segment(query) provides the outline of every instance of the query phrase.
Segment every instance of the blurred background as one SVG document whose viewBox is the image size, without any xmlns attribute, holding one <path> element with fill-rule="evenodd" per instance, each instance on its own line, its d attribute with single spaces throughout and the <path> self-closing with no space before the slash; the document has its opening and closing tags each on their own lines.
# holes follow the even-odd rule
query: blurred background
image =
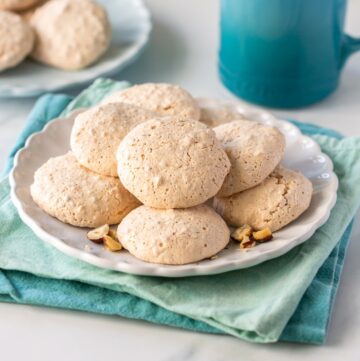
<svg viewBox="0 0 360 361">
<path fill-rule="evenodd" d="M 179 84 L 197 96 L 205 96 L 235 98 L 223 87 L 218 76 L 219 20 L 219 0 L 198 0 L 191 2 L 191 5 L 179 0 L 145 0 L 145 4 L 149 9 L 152 15 L 153 29 L 148 46 L 138 60 L 114 76 L 116 79 L 127 80 L 133 83 L 148 82 L 169 82 Z M 346 135 L 352 135 L 348 125 L 352 120 L 356 119 L 360 113 L 360 54 L 356 54 L 349 59 L 342 74 L 341 84 L 337 91 L 320 103 L 298 110 L 273 110 L 277 115 L 291 117 L 337 129 Z M 1 154 L 6 154 L 23 125 L 26 117 L 37 98 L 25 98 L 20 101 L 16 99 L 0 100 L 1 115 L 0 120 L 0 140 Z M 345 30 L 355 36 L 360 36 L 360 0 L 349 0 Z M 77 87 L 65 92 L 76 95 L 81 88 Z M 0 160 L 0 168 L 4 163 L 4 156 Z"/>
</svg>

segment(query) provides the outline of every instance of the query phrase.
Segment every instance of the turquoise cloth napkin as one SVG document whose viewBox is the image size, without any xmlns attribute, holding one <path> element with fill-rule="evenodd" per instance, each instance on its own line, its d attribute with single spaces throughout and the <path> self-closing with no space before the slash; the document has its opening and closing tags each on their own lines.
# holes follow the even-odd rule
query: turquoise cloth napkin
<svg viewBox="0 0 360 361">
<path fill-rule="evenodd" d="M 360 202 L 360 140 L 356 138 L 341 139 L 338 133 L 307 124 L 295 123 L 305 132 L 312 135 L 332 159 L 340 181 L 338 200 L 328 222 L 317 231 L 312 238 L 283 256 L 251 268 L 213 276 L 172 279 L 134 276 L 98 268 L 67 256 L 41 241 L 21 221 L 9 198 L 9 185 L 6 177 L 0 184 L 0 301 L 24 303 L 82 310 L 139 319 L 204 332 L 227 333 L 246 340 L 257 342 L 274 342 L 280 340 L 317 343 L 324 341 L 344 259 L 346 248 L 351 230 L 350 223 Z M 104 96 L 127 85 L 107 80 L 99 80 L 74 100 L 65 96 L 46 96 L 40 99 L 30 116 L 25 130 L 16 145 L 20 148 L 31 133 L 40 129 L 47 121 L 61 113 L 66 104 L 65 114 L 75 108 L 96 103 Z"/>
</svg>

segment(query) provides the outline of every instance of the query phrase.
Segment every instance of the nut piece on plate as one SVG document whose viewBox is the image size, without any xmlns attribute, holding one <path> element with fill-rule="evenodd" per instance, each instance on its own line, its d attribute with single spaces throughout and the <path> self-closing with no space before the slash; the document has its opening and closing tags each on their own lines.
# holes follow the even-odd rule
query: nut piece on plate
<svg viewBox="0 0 360 361">
<path fill-rule="evenodd" d="M 38 8 L 31 17 L 29 21 L 36 34 L 36 40 L 34 49 L 31 55 L 34 59 L 42 63 L 62 69 L 69 70 L 77 70 L 85 68 L 100 58 L 109 47 L 111 38 L 111 27 L 105 9 L 94 1 L 90 0 L 52 0 Z"/>
<path fill-rule="evenodd" d="M 104 236 L 108 235 L 110 230 L 109 225 L 107 224 L 104 225 L 99 227 L 92 230 L 87 233 L 87 238 L 92 241 L 99 244 L 104 242 L 103 241 Z"/>
<path fill-rule="evenodd" d="M 136 105 L 157 113 L 158 116 L 177 115 L 190 118 L 190 119 L 199 120 L 200 116 L 200 110 L 196 101 L 188 92 L 177 85 L 162 83 L 144 83 L 146 84 L 135 85 L 127 89 L 115 93 L 104 99 L 103 104 L 119 102 Z"/>
<path fill-rule="evenodd" d="M 298 172 L 279 166 L 260 184 L 250 189 L 233 195 L 229 197 L 216 197 L 214 200 L 214 207 L 229 225 L 236 227 L 246 224 L 250 225 L 254 230 L 261 230 L 267 227 L 273 232 L 277 231 L 296 219 L 307 210 L 310 205 L 313 191 L 312 184 L 305 176 Z"/>
<path fill-rule="evenodd" d="M 103 244 L 105 248 L 112 252 L 116 252 L 121 250 L 122 249 L 122 245 L 120 243 L 117 238 L 116 232 L 110 228 L 108 224 L 99 227 L 88 232 L 87 236 L 89 240 L 93 241 L 95 243 L 99 244 Z"/>
<path fill-rule="evenodd" d="M 252 233 L 252 238 L 258 242 L 261 243 L 265 242 L 270 241 L 273 237 L 272 233 L 269 227 L 267 227 L 263 229 L 262 230 L 256 231 Z"/>
<path fill-rule="evenodd" d="M 219 197 L 227 197 L 255 186 L 261 183 L 275 168 L 283 157 L 285 149 L 285 138 L 281 132 L 276 128 L 253 121 L 243 119 L 233 121 L 213 128 L 217 137 L 222 144 L 228 156 L 231 163 L 231 168 L 218 194 Z"/>
<path fill-rule="evenodd" d="M 240 249 L 245 249 L 252 248 L 256 246 L 256 241 L 250 237 L 246 236 L 241 240 L 240 245 Z"/>
<path fill-rule="evenodd" d="M 246 237 L 250 237 L 252 235 L 253 229 L 248 225 L 244 225 L 240 227 L 235 229 L 231 234 L 231 238 L 240 242 Z"/>
<path fill-rule="evenodd" d="M 34 33 L 30 26 L 24 21 L 22 19 L 19 15 L 5 11 L 0 11 L 0 71 L 14 67 L 23 61 L 27 55 L 31 52 L 34 44 Z"/>
<path fill-rule="evenodd" d="M 240 242 L 240 249 L 249 248 L 255 247 L 257 243 L 261 243 L 269 241 L 273 238 L 271 230 L 267 227 L 263 229 L 258 231 L 254 231 L 251 226 L 246 224 L 239 227 L 234 230 L 231 234 L 231 238 L 235 240 Z"/>
<path fill-rule="evenodd" d="M 114 229 L 109 229 L 108 235 L 117 241 L 119 241 L 117 235 L 116 231 L 112 230 Z"/>
<path fill-rule="evenodd" d="M 117 252 L 121 250 L 122 250 L 122 246 L 119 241 L 118 241 L 109 235 L 107 235 L 103 237 L 103 241 L 105 248 L 112 252 Z"/>
<path fill-rule="evenodd" d="M 118 170 L 119 177 L 125 188 L 144 204 L 151 207 L 164 209 L 192 207 L 203 203 L 215 195 L 219 190 L 230 168 L 230 163 L 226 154 L 212 130 L 198 121 L 182 117 L 175 116 L 157 118 L 141 123 L 129 132 L 120 144 L 117 152 Z"/>
</svg>

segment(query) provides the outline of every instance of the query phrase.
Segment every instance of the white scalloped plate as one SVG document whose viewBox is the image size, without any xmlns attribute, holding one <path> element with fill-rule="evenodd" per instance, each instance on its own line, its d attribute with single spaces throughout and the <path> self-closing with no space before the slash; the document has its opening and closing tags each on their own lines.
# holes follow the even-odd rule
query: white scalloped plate
<svg viewBox="0 0 360 361">
<path fill-rule="evenodd" d="M 119 71 L 135 60 L 141 53 L 148 41 L 152 26 L 149 13 L 141 0 L 96 0 L 100 3 L 107 9 L 112 27 L 112 42 L 106 54 L 90 67 L 77 71 L 65 71 L 47 66 L 36 62 L 29 59 L 13 69 L 0 73 L 0 97 L 22 97 L 35 96 L 45 92 L 54 91 L 87 83 L 100 76 L 109 75 Z"/>
<path fill-rule="evenodd" d="M 23 221 L 42 239 L 66 254 L 102 268 L 111 269 L 134 274 L 142 275 L 168 277 L 181 277 L 214 274 L 249 267 L 282 255 L 311 237 L 317 228 L 325 223 L 336 200 L 336 194 L 338 183 L 331 160 L 320 149 L 319 145 L 310 138 L 304 135 L 293 125 L 286 121 L 277 119 L 267 112 L 239 103 L 229 103 L 246 117 L 260 122 L 278 127 L 285 135 L 287 144 L 286 153 L 283 164 L 290 168 L 299 170 L 312 180 L 314 187 L 314 193 L 310 207 L 301 217 L 283 229 L 275 233 L 272 241 L 257 246 L 246 251 L 240 251 L 238 245 L 233 244 L 218 254 L 218 258 L 180 266 L 161 265 L 148 263 L 138 260 L 127 252 L 112 253 L 105 250 L 102 246 L 94 244 L 87 240 L 86 235 L 87 230 L 67 225 L 48 215 L 39 208 L 32 200 L 29 189 L 32 182 L 35 170 L 51 157 L 63 154 L 69 150 L 69 137 L 75 114 L 63 119 L 56 119 L 49 123 L 42 131 L 31 136 L 23 149 L 18 152 L 15 158 L 15 164 L 10 176 L 11 190 L 12 199 Z M 214 106 L 225 102 L 205 99 L 199 99 L 201 106 Z"/>
</svg>

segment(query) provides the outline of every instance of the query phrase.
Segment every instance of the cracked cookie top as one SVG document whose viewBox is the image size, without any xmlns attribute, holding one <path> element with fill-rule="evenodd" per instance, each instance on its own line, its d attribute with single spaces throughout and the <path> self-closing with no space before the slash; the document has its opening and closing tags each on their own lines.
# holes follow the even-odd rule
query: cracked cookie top
<svg viewBox="0 0 360 361">
<path fill-rule="evenodd" d="M 97 227 L 104 224 L 118 224 L 126 214 L 139 205 L 139 202 L 123 187 L 118 178 L 103 176 L 88 170 L 80 165 L 73 154 L 70 152 L 67 154 L 50 159 L 37 170 L 34 175 L 34 182 L 31 186 L 31 195 L 35 203 L 47 213 L 65 223 L 81 227 Z"/>
<path fill-rule="evenodd" d="M 279 166 L 260 184 L 248 190 L 238 193 L 226 198 L 217 197 L 214 201 L 214 207 L 229 225 L 236 226 L 247 224 L 256 229 L 261 229 L 267 227 L 273 232 L 282 228 L 300 216 L 310 205 L 313 190 L 311 182 L 304 176 L 301 173 Z"/>
<path fill-rule="evenodd" d="M 121 142 L 117 152 L 118 172 L 120 179 L 124 186 L 144 204 L 156 208 L 184 208 L 199 205 L 215 195 L 219 190 L 230 168 L 230 163 L 226 154 L 212 130 L 200 122 L 183 117 L 163 117 L 150 120 L 135 127 Z"/>
<path fill-rule="evenodd" d="M 204 205 L 183 209 L 170 209 L 166 210 L 140 206 L 125 217 L 119 226 L 117 231 L 118 237 L 125 248 L 136 257 L 147 262 L 178 265 L 199 261 L 205 258 L 209 258 L 223 249 L 229 241 L 229 230 L 226 224 L 220 216 L 211 208 Z"/>
<path fill-rule="evenodd" d="M 214 128 L 217 137 L 222 144 L 228 156 L 231 163 L 231 168 L 218 195 L 221 197 L 227 197 L 255 186 L 261 183 L 275 168 L 279 163 L 283 156 L 285 151 L 285 138 L 281 132 L 276 128 L 253 121 L 243 119 L 233 121 Z"/>
<path fill-rule="evenodd" d="M 152 112 L 133 105 L 120 103 L 112 103 L 94 107 L 78 115 L 75 119 L 71 134 L 71 148 L 79 163 L 91 170 L 100 174 L 109 176 L 118 177 L 117 170 L 116 151 L 121 141 L 128 132 L 139 123 L 150 119 L 156 117 L 156 114 Z"/>
<path fill-rule="evenodd" d="M 127 89 L 115 93 L 104 99 L 103 104 L 109 103 L 120 102 L 136 105 L 152 111 L 162 116 L 173 115 L 177 115 L 187 117 L 198 121 L 200 117 L 200 109 L 195 99 L 184 89 L 177 85 L 162 83 L 144 83 L 146 84 L 135 85 Z"/>
</svg>

